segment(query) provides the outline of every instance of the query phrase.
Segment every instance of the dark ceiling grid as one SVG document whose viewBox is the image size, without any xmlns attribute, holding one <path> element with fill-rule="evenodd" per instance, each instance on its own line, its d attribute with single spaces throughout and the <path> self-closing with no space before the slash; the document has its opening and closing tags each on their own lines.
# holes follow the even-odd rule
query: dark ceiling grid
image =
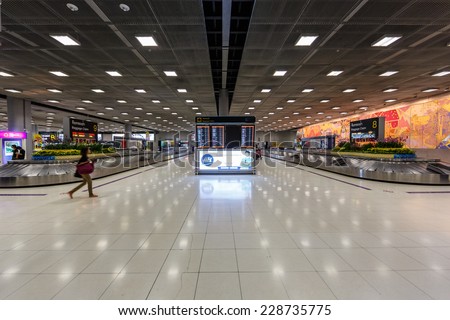
<svg viewBox="0 0 450 320">
<path fill-rule="evenodd" d="M 126 118 L 145 127 L 153 121 L 157 129 L 163 128 L 163 119 L 190 129 L 187 120 L 192 121 L 197 112 L 207 115 L 217 114 L 215 94 L 216 82 L 221 81 L 222 57 L 221 1 L 215 0 L 4 0 L 2 6 L 3 29 L 0 33 L 0 71 L 14 73 L 14 78 L 0 77 L 0 93 L 47 104 L 47 99 L 58 99 L 62 102 L 53 106 L 71 111 L 80 106 L 87 107 L 86 115 L 92 117 L 103 111 L 106 105 L 116 109 L 105 113 L 104 118 L 125 123 Z M 230 20 L 230 44 L 243 51 L 242 59 L 235 59 L 229 51 L 228 76 L 239 70 L 230 109 L 230 115 L 242 115 L 248 111 L 264 124 L 259 130 L 275 121 L 280 128 L 293 128 L 305 125 L 307 115 L 313 120 L 325 121 L 325 116 L 341 117 L 340 112 L 356 113 L 360 106 L 369 106 L 371 110 L 385 106 L 384 99 L 395 98 L 400 102 L 442 95 L 450 85 L 449 77 L 430 77 L 433 72 L 450 69 L 450 0 L 242 0 L 236 2 L 245 6 L 254 3 L 244 45 L 240 45 L 244 34 L 238 10 L 234 9 Z M 49 33 L 67 32 L 83 44 L 79 47 L 64 47 L 50 38 Z M 387 33 L 403 35 L 400 40 L 386 48 L 375 48 L 370 45 Z M 311 47 L 295 47 L 294 43 L 302 33 L 315 33 L 320 36 Z M 154 34 L 159 47 L 142 47 L 134 37 L 138 34 Z M 49 74 L 49 68 L 67 67 L 71 78 L 59 78 Z M 115 67 L 124 74 L 122 78 L 113 78 L 105 74 L 105 69 Z M 326 77 L 326 72 L 338 67 L 345 71 L 340 77 Z M 166 77 L 162 72 L 172 67 L 180 75 L 176 78 Z M 280 67 L 288 71 L 285 77 L 272 77 L 273 71 Z M 390 69 L 399 70 L 393 77 L 379 77 L 380 73 Z M 67 1 L 75 4 L 80 10 L 74 13 L 67 9 Z M 61 94 L 47 92 L 48 87 L 55 87 L 65 91 Z M 8 93 L 2 90 L 14 86 L 23 93 Z M 45 112 L 35 111 L 32 118 L 45 118 Z M 98 95 L 90 90 L 96 86 L 107 92 Z M 121 2 L 130 5 L 130 11 L 126 12 L 120 9 Z M 397 87 L 398 91 L 390 93 L 381 92 L 388 87 Z M 439 91 L 424 93 L 422 89 L 436 87 Z M 134 88 L 146 89 L 146 94 L 136 94 Z M 345 88 L 356 88 L 354 93 L 341 93 Z M 5 112 L 6 105 L 3 99 L 0 103 L 0 112 Z M 309 86 L 315 89 L 310 94 L 301 91 Z M 122 98 L 129 103 L 122 106 L 115 101 Z M 86 106 L 81 99 L 89 99 L 95 102 Z M 188 93 L 178 93 L 176 88 L 186 88 Z M 330 103 L 320 103 L 321 98 L 331 98 Z M 127 109 L 130 115 L 126 117 L 119 113 Z M 217 8 L 204 14 L 213 3 Z M 216 58 L 211 55 L 210 49 L 216 50 Z M 272 89 L 271 93 L 261 93 L 266 88 Z M 153 99 L 161 100 L 160 104 L 151 103 Z M 330 110 L 334 106 L 339 106 L 341 110 Z M 186 99 L 194 100 L 193 104 L 186 103 Z M 353 99 L 365 99 L 358 104 Z M 287 99 L 295 99 L 294 103 L 287 103 Z M 252 101 L 260 98 L 261 104 Z M 269 112 L 276 112 L 266 119 Z M 213 32 L 207 32 L 211 24 Z M 146 111 L 154 114 L 146 117 Z M 211 38 L 217 43 L 208 43 Z M 101 9 L 97 13 L 92 7 Z"/>
</svg>

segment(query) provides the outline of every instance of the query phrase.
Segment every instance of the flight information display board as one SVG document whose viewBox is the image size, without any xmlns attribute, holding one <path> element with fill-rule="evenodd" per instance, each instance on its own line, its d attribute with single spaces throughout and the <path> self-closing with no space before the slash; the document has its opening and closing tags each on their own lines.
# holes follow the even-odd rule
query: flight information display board
<svg viewBox="0 0 450 320">
<path fill-rule="evenodd" d="M 252 148 L 254 144 L 254 126 L 244 125 L 241 128 L 241 147 L 243 147 L 248 148 L 248 147 Z"/>
<path fill-rule="evenodd" d="M 225 126 L 211 126 L 211 147 L 216 148 L 224 148 L 225 146 L 225 138 L 224 134 Z"/>
<path fill-rule="evenodd" d="M 195 173 L 250 173 L 255 174 L 255 151 L 254 147 L 255 127 L 255 117 L 232 117 L 221 116 L 217 117 L 196 117 L 196 130 L 197 148 L 195 154 Z"/>
<path fill-rule="evenodd" d="M 209 136 L 210 130 L 210 126 L 197 126 L 196 130 L 197 146 L 199 148 L 209 148 L 210 146 L 210 141 Z"/>
</svg>

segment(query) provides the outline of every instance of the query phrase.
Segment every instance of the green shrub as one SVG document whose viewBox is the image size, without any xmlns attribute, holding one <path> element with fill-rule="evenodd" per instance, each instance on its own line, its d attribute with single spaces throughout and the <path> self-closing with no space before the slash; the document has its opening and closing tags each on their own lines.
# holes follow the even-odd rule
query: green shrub
<svg viewBox="0 0 450 320">
<path fill-rule="evenodd" d="M 415 154 L 415 151 L 412 150 L 408 148 L 380 148 L 374 147 L 376 148 L 369 148 L 366 153 L 381 154 Z"/>
</svg>

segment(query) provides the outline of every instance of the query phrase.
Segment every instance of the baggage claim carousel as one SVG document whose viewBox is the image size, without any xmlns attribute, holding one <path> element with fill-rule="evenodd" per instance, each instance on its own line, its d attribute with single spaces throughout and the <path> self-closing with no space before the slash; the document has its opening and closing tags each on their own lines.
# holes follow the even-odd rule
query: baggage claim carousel
<svg viewBox="0 0 450 320">
<path fill-rule="evenodd" d="M 38 160 L 32 161 L 22 160 L 8 161 L 8 163 L 0 167 L 0 188 L 31 187 L 61 184 L 76 182 L 81 182 L 79 178 L 74 177 L 76 160 L 66 160 L 44 161 Z M 130 170 L 149 165 L 164 165 L 165 161 L 189 154 L 186 149 L 179 152 L 169 151 L 155 153 L 129 149 L 125 149 L 112 156 L 95 157 L 95 154 L 90 158 L 96 160 L 94 173 L 90 176 L 95 179 Z"/>
<path fill-rule="evenodd" d="M 348 156 L 343 156 L 309 149 L 301 151 L 289 150 L 272 150 L 268 153 L 270 157 L 290 163 L 297 164 L 324 170 L 356 178 L 386 182 L 416 184 L 425 185 L 450 185 L 450 166 L 442 162 L 438 159 L 382 159 Z"/>
</svg>

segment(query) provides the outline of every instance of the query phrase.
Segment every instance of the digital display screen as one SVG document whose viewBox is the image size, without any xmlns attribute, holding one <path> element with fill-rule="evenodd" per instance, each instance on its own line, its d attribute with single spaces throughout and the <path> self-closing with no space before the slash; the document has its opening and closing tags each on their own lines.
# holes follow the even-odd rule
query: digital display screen
<svg viewBox="0 0 450 320">
<path fill-rule="evenodd" d="M 211 129 L 211 138 L 212 136 L 211 143 L 211 147 L 216 148 L 224 148 L 225 144 L 224 137 L 224 131 L 225 127 L 223 126 L 212 126 Z"/>
</svg>

